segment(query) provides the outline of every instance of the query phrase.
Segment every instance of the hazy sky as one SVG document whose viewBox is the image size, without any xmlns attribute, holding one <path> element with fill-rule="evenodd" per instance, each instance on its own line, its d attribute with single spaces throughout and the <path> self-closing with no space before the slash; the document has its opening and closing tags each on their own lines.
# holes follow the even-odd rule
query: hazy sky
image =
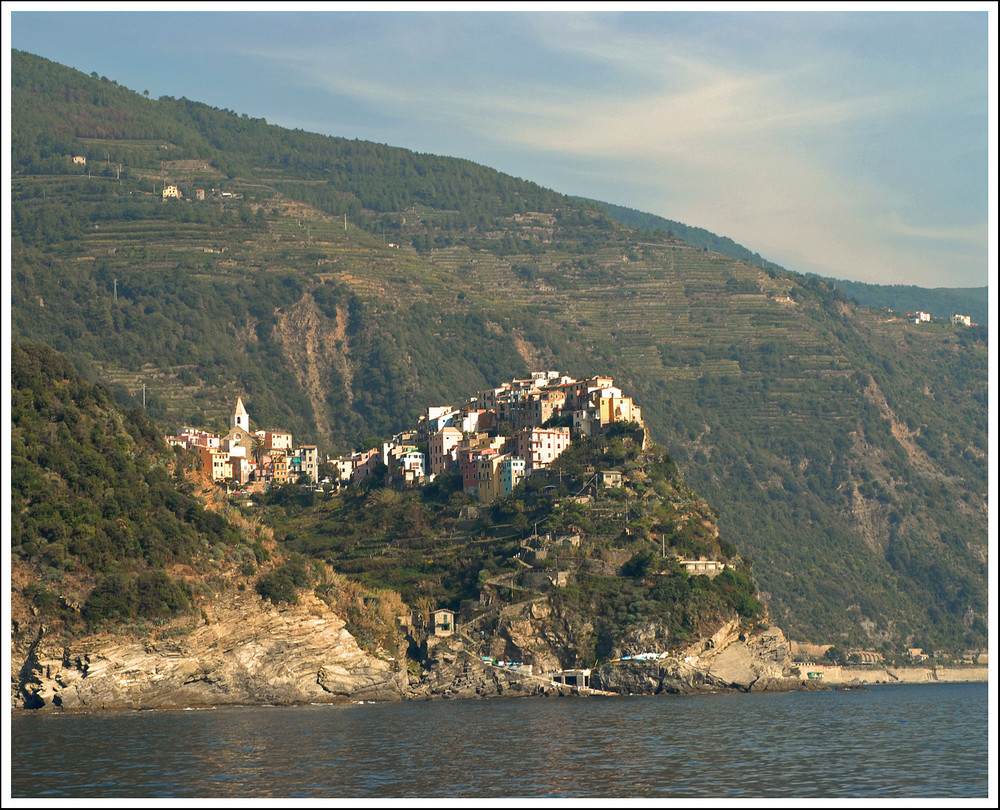
<svg viewBox="0 0 1000 810">
<path fill-rule="evenodd" d="M 974 287 L 987 284 L 990 199 L 995 202 L 995 62 L 995 3 L 950 4 L 937 11 L 905 11 L 897 4 L 789 11 L 785 3 L 774 11 L 694 5 L 686 12 L 664 4 L 616 6 L 530 5 L 482 6 L 294 5 L 252 13 L 204 4 L 161 6 L 105 6 L 105 11 L 77 11 L 82 6 L 7 3 L 9 45 L 90 73 L 94 71 L 138 92 L 189 98 L 289 127 L 468 159 L 562 192 L 635 208 L 725 235 L 791 270 L 885 284 Z"/>
</svg>

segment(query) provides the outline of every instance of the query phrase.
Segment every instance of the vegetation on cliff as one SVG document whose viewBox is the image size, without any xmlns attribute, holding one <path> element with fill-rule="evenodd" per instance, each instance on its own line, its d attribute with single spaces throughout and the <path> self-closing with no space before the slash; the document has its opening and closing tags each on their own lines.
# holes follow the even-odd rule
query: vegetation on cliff
<svg viewBox="0 0 1000 810">
<path fill-rule="evenodd" d="M 185 423 L 217 428 L 237 392 L 263 426 L 282 428 L 333 452 L 353 446 L 360 436 L 391 435 L 431 404 L 454 402 L 497 381 L 552 367 L 578 377 L 600 367 L 640 401 L 652 436 L 667 448 L 688 482 L 718 510 L 720 530 L 751 559 L 773 619 L 798 640 L 902 649 L 916 637 L 925 647 L 957 649 L 986 645 L 987 360 L 985 334 L 941 321 L 922 325 L 860 307 L 824 282 L 721 254 L 725 240 L 703 246 L 616 225 L 604 207 L 569 198 L 473 164 L 281 128 L 184 99 L 146 99 L 110 81 L 15 51 L 12 55 L 12 333 L 59 348 L 91 381 L 102 380 L 124 409 L 146 401 L 149 417 L 173 430 Z M 160 198 L 164 177 L 184 192 L 179 201 Z"/>
<path fill-rule="evenodd" d="M 107 623 L 166 619 L 192 609 L 191 586 L 169 575 L 166 569 L 183 565 L 210 566 L 210 561 L 229 553 L 264 560 L 269 554 L 259 543 L 248 545 L 246 537 L 217 512 L 206 510 L 182 474 L 160 433 L 141 410 L 118 408 L 106 387 L 83 380 L 66 358 L 40 344 L 15 342 L 11 356 L 11 561 L 33 571 L 29 597 L 37 609 L 81 630 L 81 621 L 92 630 Z"/>
<path fill-rule="evenodd" d="M 627 423 L 605 435 L 577 440 L 546 475 L 535 475 L 492 506 L 478 506 L 447 476 L 422 489 L 353 488 L 321 505 L 303 504 L 298 487 L 275 488 L 253 520 L 276 528 L 278 564 L 257 568 L 272 556 L 265 546 L 192 493 L 199 477 L 184 474 L 192 459 L 169 449 L 142 411 L 121 412 L 104 386 L 84 381 L 64 357 L 42 345 L 18 342 L 12 351 L 12 553 L 34 613 L 60 622 L 69 633 L 127 626 L 148 626 L 191 612 L 223 560 L 263 597 L 276 604 L 295 603 L 302 588 L 310 588 L 340 613 L 362 646 L 396 652 L 402 640 L 396 620 L 412 605 L 427 611 L 443 606 L 461 607 L 484 592 L 508 602 L 541 597 L 552 589 L 520 581 L 524 569 L 570 574 L 570 586 L 558 589 L 553 601 L 574 626 L 598 628 L 566 639 L 574 660 L 592 653 L 608 657 L 634 624 L 656 622 L 678 643 L 738 613 L 749 620 L 763 615 L 752 578 L 731 544 L 718 537 L 711 511 L 684 484 L 674 463 L 660 447 L 641 450 L 643 430 Z M 731 567 L 715 578 L 691 577 L 674 561 L 679 554 L 725 559 Z M 622 489 L 599 487 L 596 471 L 613 466 L 625 471 Z"/>
<path fill-rule="evenodd" d="M 733 544 L 718 535 L 713 511 L 690 491 L 664 448 L 653 446 L 642 450 L 642 430 L 625 424 L 601 436 L 577 438 L 548 470 L 532 475 L 507 495 L 486 506 L 463 492 L 457 474 L 445 474 L 425 488 L 352 487 L 321 504 L 299 496 L 302 491 L 293 486 L 273 489 L 266 498 L 266 513 L 284 550 L 320 559 L 367 586 L 393 588 L 410 604 L 428 610 L 446 606 L 457 611 L 469 600 L 478 602 L 484 589 L 502 601 L 520 600 L 542 592 L 522 581 L 526 568 L 571 577 L 572 587 L 558 590 L 562 603 L 590 622 L 601 615 L 607 620 L 606 635 L 616 642 L 627 628 L 613 629 L 617 616 L 628 617 L 622 624 L 650 620 L 665 621 L 681 640 L 700 629 L 700 619 L 717 620 L 737 612 L 750 619 L 762 615 L 753 580 Z M 715 579 L 691 577 L 673 562 L 677 557 L 715 559 L 729 563 L 728 573 Z M 603 487 L 597 482 L 599 469 L 623 469 L 623 487 Z"/>
</svg>

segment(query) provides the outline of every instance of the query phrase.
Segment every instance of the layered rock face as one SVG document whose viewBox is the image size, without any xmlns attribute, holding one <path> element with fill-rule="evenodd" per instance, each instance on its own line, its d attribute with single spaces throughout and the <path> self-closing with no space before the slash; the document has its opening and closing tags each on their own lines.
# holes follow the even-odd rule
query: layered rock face
<svg viewBox="0 0 1000 810">
<path fill-rule="evenodd" d="M 550 613 L 536 605 L 493 640 L 497 650 L 532 652 L 534 673 L 514 672 L 482 662 L 478 646 L 460 636 L 426 639 L 424 670 L 409 675 L 402 655 L 376 657 L 360 648 L 341 620 L 322 600 L 301 592 L 299 605 L 273 605 L 252 592 L 230 589 L 206 606 L 205 620 L 184 629 L 182 622 L 158 638 L 139 639 L 107 634 L 86 637 L 66 644 L 40 626 L 19 626 L 13 637 L 11 683 L 14 709 L 55 710 L 150 709 L 194 706 L 329 703 L 352 700 L 389 701 L 416 699 L 575 695 L 574 688 L 555 684 L 542 672 L 559 669 L 556 651 L 567 642 Z M 803 687 L 791 667 L 787 641 L 777 627 L 746 637 L 732 621 L 710 638 L 667 658 L 649 662 L 615 662 L 593 670 L 592 687 L 621 694 L 654 694 L 725 690 L 752 691 Z"/>
<path fill-rule="evenodd" d="M 45 628 L 22 628 L 22 643 L 12 645 L 12 675 L 13 708 L 85 710 L 159 708 L 240 704 L 276 704 L 337 702 L 348 700 L 401 700 L 408 690 L 408 676 L 402 662 L 377 658 L 361 650 L 340 619 L 323 602 L 310 594 L 300 594 L 300 604 L 275 607 L 252 592 L 230 590 L 206 609 L 207 621 L 185 634 L 166 639 L 132 639 L 109 635 L 87 637 L 68 646 L 46 634 Z"/>
<path fill-rule="evenodd" d="M 605 664 L 593 672 L 592 684 L 597 688 L 622 694 L 640 694 L 685 693 L 720 690 L 759 691 L 801 688 L 803 684 L 792 669 L 788 643 L 780 629 L 773 627 L 759 634 L 745 635 L 740 632 L 738 624 L 734 621 L 725 624 L 709 640 L 690 646 L 679 653 L 656 661 L 628 661 Z"/>
</svg>

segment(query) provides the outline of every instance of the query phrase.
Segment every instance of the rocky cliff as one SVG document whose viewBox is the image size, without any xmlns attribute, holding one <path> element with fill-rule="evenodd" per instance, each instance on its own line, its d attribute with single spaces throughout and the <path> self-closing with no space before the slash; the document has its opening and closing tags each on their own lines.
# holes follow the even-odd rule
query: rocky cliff
<svg viewBox="0 0 1000 810">
<path fill-rule="evenodd" d="M 677 653 L 655 661 L 623 661 L 606 664 L 593 671 L 592 683 L 595 688 L 622 694 L 655 694 L 729 690 L 744 691 L 787 690 L 804 686 L 791 665 L 788 643 L 780 629 L 774 627 L 752 634 L 743 633 L 736 621 L 725 624 L 709 639 L 687 647 Z"/>
<path fill-rule="evenodd" d="M 67 643 L 47 632 L 45 626 L 25 622 L 15 624 L 12 640 L 12 687 L 14 708 L 85 710 L 157 708 L 237 704 L 281 704 L 336 702 L 348 700 L 401 700 L 410 688 L 404 662 L 377 658 L 360 649 L 340 618 L 322 601 L 308 593 L 301 594 L 299 604 L 276 607 L 252 592 L 229 589 L 205 608 L 204 618 L 193 627 L 179 622 L 159 630 L 158 637 L 136 638 L 106 634 L 84 637 Z"/>
<path fill-rule="evenodd" d="M 23 619 L 15 624 L 12 642 L 11 684 L 14 709 L 60 710 L 143 709 L 197 706 L 281 704 L 422 699 L 571 695 L 575 689 L 554 684 L 538 665 L 530 675 L 484 664 L 477 645 L 468 637 L 428 638 L 421 652 L 425 667 L 409 672 L 403 656 L 375 656 L 360 648 L 339 617 L 324 602 L 308 593 L 301 593 L 299 604 L 276 607 L 252 592 L 230 588 L 207 606 L 200 621 L 163 626 L 155 637 L 139 638 L 103 633 L 66 642 L 39 623 Z M 709 639 L 661 661 L 644 663 L 623 662 L 604 665 L 594 671 L 593 687 L 623 694 L 681 693 L 725 689 L 750 690 L 788 688 L 802 682 L 790 676 L 787 641 L 776 627 L 748 637 L 731 621 Z M 532 633 L 528 622 L 517 628 L 525 641 Z"/>
</svg>

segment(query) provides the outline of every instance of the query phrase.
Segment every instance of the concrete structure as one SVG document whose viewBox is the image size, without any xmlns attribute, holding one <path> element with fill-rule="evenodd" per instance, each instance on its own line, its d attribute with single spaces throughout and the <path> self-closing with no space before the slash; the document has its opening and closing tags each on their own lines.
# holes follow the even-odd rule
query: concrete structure
<svg viewBox="0 0 1000 810">
<path fill-rule="evenodd" d="M 420 420 L 420 428 L 419 433 L 426 437 L 435 434 L 443 428 L 453 425 L 460 412 L 456 409 L 449 406 L 437 406 L 428 408 L 427 415 Z"/>
<path fill-rule="evenodd" d="M 230 480 L 235 480 L 240 483 L 245 483 L 250 473 L 249 461 L 245 456 L 235 455 L 227 450 L 216 450 L 205 447 L 198 447 L 198 451 L 201 459 L 202 470 L 210 475 L 214 482 L 218 482 Z"/>
<path fill-rule="evenodd" d="M 376 448 L 372 448 L 367 451 L 352 454 L 353 470 L 351 474 L 351 482 L 355 484 L 359 483 L 369 476 L 372 475 L 382 460 L 380 451 Z"/>
<path fill-rule="evenodd" d="M 433 635 L 442 637 L 453 635 L 455 628 L 455 612 L 449 609 L 439 609 L 431 612 L 430 616 L 431 620 L 431 630 Z"/>
<path fill-rule="evenodd" d="M 275 452 L 269 455 L 271 461 L 271 467 L 270 471 L 271 477 L 271 481 L 276 484 L 284 484 L 288 483 L 289 479 L 287 458 L 284 452 Z"/>
<path fill-rule="evenodd" d="M 699 560 L 687 560 L 681 559 L 680 563 L 687 571 L 690 576 L 705 575 L 713 579 L 726 568 L 726 564 L 719 561 L 698 559 Z"/>
<path fill-rule="evenodd" d="M 462 431 L 455 427 L 447 426 L 439 430 L 430 437 L 428 441 L 429 467 L 432 474 L 437 475 L 447 470 L 457 468 L 457 449 L 463 438 Z"/>
<path fill-rule="evenodd" d="M 192 449 L 200 447 L 204 447 L 212 449 L 219 449 L 221 444 L 221 438 L 210 433 L 190 427 L 184 426 L 181 430 L 175 437 L 169 437 L 167 440 L 170 445 L 178 445 L 188 449 Z"/>
<path fill-rule="evenodd" d="M 590 669 L 574 669 L 570 670 L 563 670 L 553 674 L 552 679 L 554 683 L 569 685 L 581 688 L 589 688 L 591 671 Z"/>
<path fill-rule="evenodd" d="M 499 495 L 509 495 L 526 476 L 526 461 L 522 458 L 508 455 L 501 459 L 496 472 L 499 476 Z"/>
<path fill-rule="evenodd" d="M 295 449 L 288 459 L 288 471 L 289 479 L 294 482 L 304 475 L 313 483 L 318 483 L 318 450 L 316 445 L 306 445 Z"/>
<path fill-rule="evenodd" d="M 599 471 L 599 480 L 602 486 L 612 488 L 620 488 L 622 485 L 622 475 L 620 471 L 613 470 Z"/>
<path fill-rule="evenodd" d="M 265 450 L 269 452 L 274 451 L 291 451 L 293 447 L 293 438 L 291 433 L 281 431 L 257 430 L 253 434 L 260 437 L 263 442 Z"/>
<path fill-rule="evenodd" d="M 415 449 L 411 449 L 404 453 L 398 457 L 399 469 L 403 481 L 409 484 L 417 484 L 423 482 L 425 475 L 425 459 L 424 454 Z"/>
</svg>

